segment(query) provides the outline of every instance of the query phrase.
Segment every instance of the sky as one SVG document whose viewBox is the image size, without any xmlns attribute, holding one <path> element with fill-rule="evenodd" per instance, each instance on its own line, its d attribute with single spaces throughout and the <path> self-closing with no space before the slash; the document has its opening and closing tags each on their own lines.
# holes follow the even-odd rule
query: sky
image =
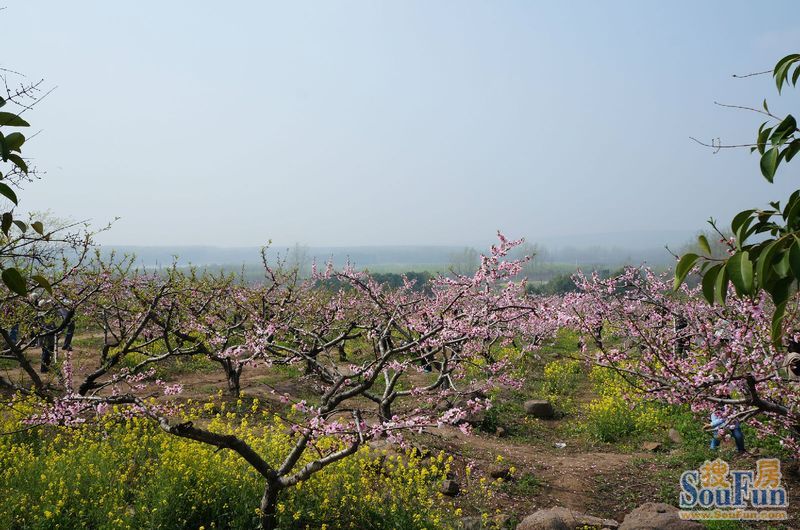
<svg viewBox="0 0 800 530">
<path fill-rule="evenodd" d="M 728 221 L 734 213 L 787 195 L 795 186 L 796 165 L 785 166 L 771 186 L 760 176 L 757 157 L 742 149 L 714 153 L 688 138 L 750 143 L 761 120 L 757 114 L 718 107 L 713 102 L 758 106 L 766 96 L 773 111 L 788 112 L 798 105 L 795 90 L 778 97 L 770 75 L 736 79 L 731 76 L 766 70 L 800 44 L 800 27 L 793 2 L 700 2 L 610 1 L 606 2 L 348 1 L 324 2 L 6 0 L 3 65 L 57 89 L 25 116 L 38 133 L 24 151 L 46 175 L 22 192 L 22 207 L 101 225 L 120 217 L 99 239 L 106 244 L 249 246 L 271 241 L 312 245 L 452 245 L 489 241 L 497 230 L 531 240 L 595 233 L 702 229 L 710 215 Z"/>
</svg>

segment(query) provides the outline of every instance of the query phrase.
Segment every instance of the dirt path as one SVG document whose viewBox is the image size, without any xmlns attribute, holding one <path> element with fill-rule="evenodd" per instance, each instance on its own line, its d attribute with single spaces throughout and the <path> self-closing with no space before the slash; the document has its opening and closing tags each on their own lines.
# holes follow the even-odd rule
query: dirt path
<svg viewBox="0 0 800 530">
<path fill-rule="evenodd" d="M 643 455 L 597 452 L 573 454 L 553 457 L 543 464 L 544 475 L 547 486 L 545 491 L 553 506 L 563 506 L 577 511 L 586 512 L 594 492 L 595 478 L 623 470 L 629 466 L 634 458 Z"/>
<path fill-rule="evenodd" d="M 646 453 L 623 453 L 596 451 L 583 451 L 579 448 L 558 449 L 545 440 L 516 440 L 483 434 L 465 435 L 455 428 L 442 428 L 439 436 L 432 437 L 429 445 L 452 452 L 477 463 L 479 467 L 487 469 L 495 463 L 498 455 L 506 462 L 517 467 L 517 478 L 527 474 L 533 475 L 541 486 L 535 497 L 524 503 L 529 510 L 543 507 L 562 506 L 578 511 L 586 511 L 591 507 L 595 498 L 594 492 L 598 478 L 624 472 L 632 466 L 632 461 L 653 456 Z"/>
</svg>

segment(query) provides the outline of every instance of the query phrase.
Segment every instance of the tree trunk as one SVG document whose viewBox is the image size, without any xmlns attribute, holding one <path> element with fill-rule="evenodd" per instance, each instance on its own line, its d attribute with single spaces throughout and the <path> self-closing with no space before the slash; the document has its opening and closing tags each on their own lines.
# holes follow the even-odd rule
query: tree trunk
<svg viewBox="0 0 800 530">
<path fill-rule="evenodd" d="M 260 521 L 262 530 L 275 530 L 277 527 L 277 504 L 279 489 L 276 483 L 271 484 L 268 482 L 265 488 L 260 505 Z"/>
<path fill-rule="evenodd" d="M 385 399 L 380 403 L 379 410 L 379 414 L 381 419 L 385 421 L 390 421 L 392 417 L 391 407 L 393 399 Z"/>
<path fill-rule="evenodd" d="M 243 367 L 243 365 L 235 364 L 229 359 L 224 359 L 221 363 L 224 369 L 227 378 L 228 394 L 234 397 L 239 397 L 240 393 L 240 378 Z"/>
<path fill-rule="evenodd" d="M 685 356 L 689 347 L 689 339 L 686 335 L 686 329 L 688 326 L 688 321 L 683 315 L 679 315 L 674 318 L 674 329 L 675 335 L 674 352 L 676 356 L 681 357 Z"/>
<path fill-rule="evenodd" d="M 603 342 L 602 338 L 603 328 L 603 324 L 601 323 L 594 327 L 594 339 L 595 343 L 599 349 L 603 350 Z"/>
</svg>

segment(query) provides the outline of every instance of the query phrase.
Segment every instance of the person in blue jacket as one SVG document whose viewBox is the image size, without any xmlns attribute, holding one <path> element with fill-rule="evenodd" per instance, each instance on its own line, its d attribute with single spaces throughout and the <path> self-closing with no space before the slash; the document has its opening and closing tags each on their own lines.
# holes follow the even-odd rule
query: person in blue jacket
<svg viewBox="0 0 800 530">
<path fill-rule="evenodd" d="M 710 448 L 714 450 L 718 449 L 721 443 L 721 440 L 718 432 L 726 421 L 726 419 L 718 412 L 712 413 L 710 418 L 711 422 L 708 426 L 712 432 L 712 438 L 710 444 Z M 726 425 L 731 433 L 739 453 L 746 453 L 743 433 L 739 421 L 732 421 Z"/>
</svg>

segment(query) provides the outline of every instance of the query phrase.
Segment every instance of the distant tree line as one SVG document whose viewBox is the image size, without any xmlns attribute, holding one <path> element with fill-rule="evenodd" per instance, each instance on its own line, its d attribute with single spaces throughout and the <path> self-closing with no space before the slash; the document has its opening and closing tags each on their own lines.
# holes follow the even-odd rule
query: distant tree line
<svg viewBox="0 0 800 530">
<path fill-rule="evenodd" d="M 533 295 L 551 296 L 552 295 L 561 295 L 573 292 L 578 292 L 579 289 L 574 280 L 575 273 L 564 273 L 556 276 L 544 283 L 536 284 L 528 284 L 526 288 L 527 293 Z M 600 269 L 595 271 L 601 279 L 605 279 L 618 276 L 624 272 L 625 268 L 623 267 L 613 271 L 609 269 Z"/>
<path fill-rule="evenodd" d="M 431 281 L 435 276 L 428 271 L 418 272 L 412 271 L 404 273 L 374 273 L 370 276 L 380 284 L 390 289 L 397 289 L 403 287 L 405 278 L 413 283 L 412 292 L 420 292 L 429 293 L 431 289 Z M 316 283 L 320 287 L 334 291 L 348 287 L 337 277 L 331 277 Z"/>
</svg>

